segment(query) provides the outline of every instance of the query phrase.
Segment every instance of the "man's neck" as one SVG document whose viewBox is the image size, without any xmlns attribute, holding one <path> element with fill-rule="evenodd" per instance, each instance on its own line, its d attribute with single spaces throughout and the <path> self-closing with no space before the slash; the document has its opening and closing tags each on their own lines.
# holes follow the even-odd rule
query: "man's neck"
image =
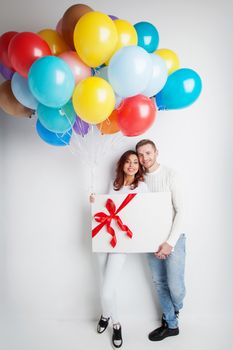
<svg viewBox="0 0 233 350">
<path fill-rule="evenodd" d="M 150 173 L 154 172 L 159 168 L 160 164 L 156 162 L 148 169 L 147 168 L 147 172 Z"/>
</svg>

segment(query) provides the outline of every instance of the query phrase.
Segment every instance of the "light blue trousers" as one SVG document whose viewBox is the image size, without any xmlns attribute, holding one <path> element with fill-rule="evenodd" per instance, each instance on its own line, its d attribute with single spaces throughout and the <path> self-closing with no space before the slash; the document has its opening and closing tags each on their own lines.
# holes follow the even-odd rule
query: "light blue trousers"
<svg viewBox="0 0 233 350">
<path fill-rule="evenodd" d="M 119 321 L 117 309 L 117 290 L 121 284 L 120 279 L 127 256 L 127 254 L 123 253 L 98 253 L 97 256 L 99 268 L 100 278 L 100 287 L 102 310 L 102 315 L 107 318 L 107 317 L 111 317 L 113 323 L 118 323 Z"/>
<path fill-rule="evenodd" d="M 178 321 L 176 316 L 175 311 L 179 311 L 183 306 L 183 301 L 185 294 L 184 274 L 185 266 L 185 242 L 186 238 L 184 234 L 181 234 L 174 248 L 174 250 L 167 259 L 163 260 L 159 259 L 152 253 L 147 253 L 150 268 L 151 270 L 153 283 L 154 283 L 158 296 L 160 305 L 163 313 L 163 317 L 168 324 L 168 328 L 174 328 L 178 327 Z"/>
</svg>

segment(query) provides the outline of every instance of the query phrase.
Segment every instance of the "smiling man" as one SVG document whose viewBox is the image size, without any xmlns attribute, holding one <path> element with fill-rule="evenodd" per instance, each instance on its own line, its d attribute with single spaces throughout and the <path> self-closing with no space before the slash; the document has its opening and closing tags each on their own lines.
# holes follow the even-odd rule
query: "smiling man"
<svg viewBox="0 0 233 350">
<path fill-rule="evenodd" d="M 157 252 L 152 253 L 148 253 L 148 259 L 151 270 L 153 282 L 156 288 L 162 312 L 162 323 L 160 327 L 152 331 L 148 336 L 151 341 L 159 341 L 170 336 L 174 336 L 179 334 L 178 319 L 179 311 L 183 306 L 183 301 L 185 294 L 184 276 L 185 260 L 185 235 L 182 231 L 183 213 L 183 209 L 181 189 L 177 176 L 173 170 L 158 163 L 157 161 L 158 151 L 153 141 L 149 140 L 142 140 L 136 144 L 136 150 L 141 164 L 144 168 L 146 172 L 145 180 L 150 192 L 171 192 L 171 196 L 173 208 L 173 222 L 169 236 L 165 242 L 162 242 Z"/>
</svg>

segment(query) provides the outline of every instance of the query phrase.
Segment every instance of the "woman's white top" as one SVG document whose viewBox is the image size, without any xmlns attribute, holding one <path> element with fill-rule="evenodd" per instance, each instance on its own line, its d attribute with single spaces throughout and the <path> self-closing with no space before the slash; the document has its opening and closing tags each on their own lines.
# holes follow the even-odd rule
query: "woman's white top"
<svg viewBox="0 0 233 350">
<path fill-rule="evenodd" d="M 121 194 L 128 193 L 126 194 L 133 193 L 144 193 L 149 192 L 148 186 L 147 186 L 145 182 L 139 181 L 138 183 L 138 187 L 137 187 L 134 189 L 133 189 L 129 186 L 124 186 L 119 190 L 118 191 L 114 190 L 113 185 L 113 181 L 111 181 L 109 188 L 108 194 Z"/>
</svg>

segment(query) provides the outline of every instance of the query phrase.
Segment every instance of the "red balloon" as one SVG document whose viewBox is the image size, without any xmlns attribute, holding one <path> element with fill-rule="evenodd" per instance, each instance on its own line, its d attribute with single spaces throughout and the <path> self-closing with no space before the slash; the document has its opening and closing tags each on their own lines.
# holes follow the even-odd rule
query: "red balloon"
<svg viewBox="0 0 233 350">
<path fill-rule="evenodd" d="M 8 68 L 12 68 L 11 62 L 10 62 L 8 54 L 8 47 L 11 40 L 18 32 L 12 31 L 8 31 L 10 32 L 5 32 L 0 38 L 0 61 L 1 61 L 3 65 L 7 66 Z"/>
<path fill-rule="evenodd" d="M 27 78 L 29 70 L 32 64 L 39 58 L 45 56 L 52 55 L 51 51 L 47 43 L 38 35 L 34 33 L 30 32 L 23 32 L 14 36 L 9 45 L 8 52 L 11 63 L 14 69 L 21 75 L 26 78 Z"/>
<path fill-rule="evenodd" d="M 118 125 L 120 129 L 125 136 L 137 136 L 142 134 L 149 129 L 155 120 L 156 114 L 156 109 L 155 105 L 152 100 L 145 96 L 140 94 L 135 96 L 129 97 L 123 100 L 117 110 L 118 112 Z"/>
</svg>

